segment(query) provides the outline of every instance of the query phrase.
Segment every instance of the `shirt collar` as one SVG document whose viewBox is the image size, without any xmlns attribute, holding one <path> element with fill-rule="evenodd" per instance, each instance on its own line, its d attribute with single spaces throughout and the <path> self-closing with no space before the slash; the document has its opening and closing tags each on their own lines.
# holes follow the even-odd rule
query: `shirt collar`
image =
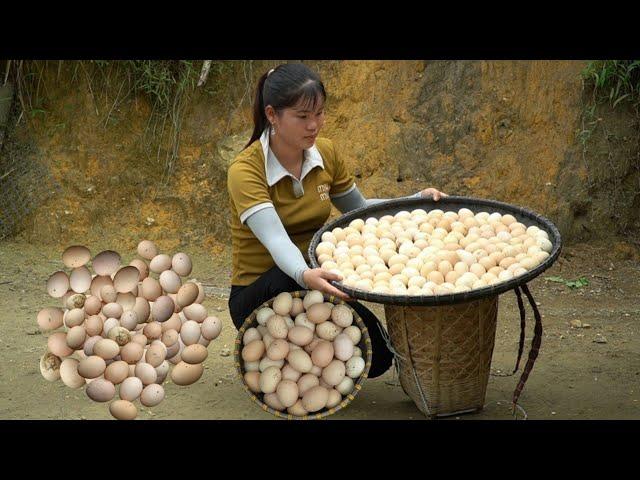
<svg viewBox="0 0 640 480">
<path fill-rule="evenodd" d="M 265 169 L 268 187 L 271 187 L 284 177 L 289 176 L 295 179 L 295 177 L 282 166 L 269 146 L 270 129 L 268 126 L 261 136 L 260 139 L 265 160 Z M 324 170 L 323 159 L 315 144 L 310 148 L 304 150 L 304 158 L 300 181 L 314 168 L 318 166 Z"/>
</svg>

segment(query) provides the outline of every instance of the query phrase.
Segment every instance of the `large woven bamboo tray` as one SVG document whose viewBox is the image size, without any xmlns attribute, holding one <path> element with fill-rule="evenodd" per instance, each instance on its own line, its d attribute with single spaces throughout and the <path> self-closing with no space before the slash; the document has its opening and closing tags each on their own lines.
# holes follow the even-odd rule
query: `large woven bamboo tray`
<svg viewBox="0 0 640 480">
<path fill-rule="evenodd" d="M 437 201 L 427 198 L 406 198 L 389 200 L 372 206 L 354 210 L 323 226 L 313 237 L 308 250 L 309 259 L 313 268 L 319 267 L 315 251 L 324 233 L 338 227 L 344 228 L 353 220 L 360 218 L 364 220 L 370 217 L 380 218 L 385 215 L 393 215 L 402 210 L 423 209 L 428 212 L 434 209 L 457 211 L 461 208 L 468 208 L 474 212 L 487 211 L 513 215 L 517 220 L 527 226 L 536 226 L 546 231 L 552 244 L 552 251 L 545 261 L 527 273 L 508 281 L 469 291 L 434 296 L 412 295 L 401 296 L 397 295 L 374 293 L 347 286 L 341 282 L 331 281 L 333 285 L 348 294 L 352 298 L 389 305 L 443 305 L 467 302 L 497 295 L 527 283 L 553 265 L 561 250 L 561 235 L 557 228 L 549 219 L 524 208 L 492 200 L 458 196 L 448 196 Z"/>
</svg>

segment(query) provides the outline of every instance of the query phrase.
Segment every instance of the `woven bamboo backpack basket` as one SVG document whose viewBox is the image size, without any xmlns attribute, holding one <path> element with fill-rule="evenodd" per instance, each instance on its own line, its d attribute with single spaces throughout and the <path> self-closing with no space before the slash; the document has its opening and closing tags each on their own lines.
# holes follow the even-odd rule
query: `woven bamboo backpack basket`
<svg viewBox="0 0 640 480">
<path fill-rule="evenodd" d="M 515 373 L 518 368 L 524 345 L 525 313 L 521 291 L 526 295 L 535 317 L 534 337 L 527 362 L 513 395 L 514 408 L 538 354 L 542 335 L 541 317 L 526 284 L 551 266 L 560 254 L 562 236 L 550 220 L 525 209 L 497 201 L 449 195 L 436 202 L 427 198 L 407 198 L 390 200 L 350 212 L 325 225 L 313 237 L 308 252 L 312 267 L 319 267 L 315 251 L 323 233 L 338 227 L 343 228 L 356 219 L 378 218 L 401 211 L 442 209 L 446 211 L 467 208 L 475 212 L 488 211 L 510 214 L 528 227 L 534 225 L 546 231 L 552 244 L 552 251 L 545 261 L 527 273 L 508 281 L 465 292 L 432 296 L 401 296 L 368 292 L 344 285 L 340 282 L 331 282 L 352 298 L 384 304 L 388 333 L 388 346 L 394 355 L 394 360 L 402 388 L 424 414 L 431 418 L 480 411 L 484 405 L 495 341 L 499 294 L 512 290 L 516 293 L 520 315 L 521 332 Z"/>
<path fill-rule="evenodd" d="M 352 392 L 346 395 L 338 405 L 332 408 L 327 408 L 315 413 L 303 416 L 297 416 L 273 408 L 264 403 L 262 393 L 254 393 L 249 387 L 244 379 L 245 371 L 241 354 L 243 337 L 247 329 L 258 326 L 257 313 L 261 308 L 273 306 L 273 298 L 262 304 L 249 315 L 241 327 L 235 340 L 234 357 L 236 369 L 242 381 L 243 387 L 252 400 L 263 410 L 272 414 L 279 418 L 295 420 L 323 419 L 345 408 L 353 401 L 360 391 L 370 369 L 372 360 L 372 353 L 371 340 L 367 328 L 361 318 L 355 310 L 339 298 L 324 294 L 324 301 L 339 305 L 343 305 L 350 309 L 353 316 L 353 324 L 357 325 L 361 332 L 361 338 L 357 346 L 361 349 L 365 363 L 365 367 L 362 373 L 354 382 L 354 387 Z M 304 298 L 308 291 L 303 290 L 290 292 L 293 298 Z"/>
</svg>

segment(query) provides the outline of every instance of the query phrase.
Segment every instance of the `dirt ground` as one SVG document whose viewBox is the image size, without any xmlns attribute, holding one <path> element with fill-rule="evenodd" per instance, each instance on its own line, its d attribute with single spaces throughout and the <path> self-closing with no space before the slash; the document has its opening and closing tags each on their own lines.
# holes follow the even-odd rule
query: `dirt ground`
<svg viewBox="0 0 640 480">
<path fill-rule="evenodd" d="M 519 401 L 529 419 L 640 419 L 640 280 L 637 255 L 606 245 L 583 244 L 565 248 L 555 266 L 529 284 L 543 317 L 544 332 L 540 354 Z M 111 419 L 107 405 L 91 402 L 82 390 L 71 390 L 59 382 L 49 383 L 39 374 L 38 361 L 46 347 L 46 337 L 37 330 L 36 315 L 40 308 L 60 303 L 47 296 L 44 285 L 47 277 L 61 266 L 61 251 L 32 244 L 0 241 L 0 352 L 0 419 Z M 190 252 L 194 265 L 192 276 L 206 285 L 208 294 L 204 305 L 225 323 L 220 337 L 211 343 L 203 377 L 193 386 L 179 387 L 166 380 L 166 399 L 152 410 L 142 406 L 138 419 L 276 419 L 258 408 L 245 393 L 233 365 L 233 347 L 235 332 L 228 313 L 226 292 L 230 274 L 230 253 L 226 251 L 214 258 L 201 252 Z M 519 319 L 515 295 L 509 292 L 501 296 L 496 341 L 485 405 L 483 412 L 450 417 L 446 420 L 513 419 L 507 406 L 520 375 L 504 376 L 512 371 L 516 358 L 519 333 Z M 355 401 L 328 419 L 408 419 L 421 420 L 425 418 L 396 382 L 392 370 L 381 377 L 367 380 Z M 575 289 L 544 279 L 550 276 L 559 276 L 569 280 L 586 277 L 590 285 Z M 528 324 L 524 355 L 525 360 L 532 337 L 533 317 L 528 308 Z M 589 324 L 591 328 L 571 328 L 572 319 Z M 382 305 L 368 304 L 383 319 Z M 110 245 L 91 245 L 93 254 Z M 123 259 L 128 262 L 134 253 L 122 251 Z"/>
</svg>

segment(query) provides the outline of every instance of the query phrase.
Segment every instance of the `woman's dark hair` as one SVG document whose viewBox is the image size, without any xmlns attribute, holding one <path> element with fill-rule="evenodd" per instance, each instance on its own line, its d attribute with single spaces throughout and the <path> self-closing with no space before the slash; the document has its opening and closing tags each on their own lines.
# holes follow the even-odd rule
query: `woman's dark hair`
<svg viewBox="0 0 640 480">
<path fill-rule="evenodd" d="M 300 63 L 289 63 L 280 65 L 271 71 L 264 74 L 260 77 L 256 90 L 253 111 L 254 128 L 251 138 L 245 147 L 246 148 L 261 136 L 268 125 L 268 120 L 265 113 L 265 107 L 270 104 L 276 111 L 294 106 L 301 101 L 312 109 L 316 106 L 319 99 L 326 100 L 326 94 L 324 86 L 319 76 L 304 64 Z"/>
</svg>

